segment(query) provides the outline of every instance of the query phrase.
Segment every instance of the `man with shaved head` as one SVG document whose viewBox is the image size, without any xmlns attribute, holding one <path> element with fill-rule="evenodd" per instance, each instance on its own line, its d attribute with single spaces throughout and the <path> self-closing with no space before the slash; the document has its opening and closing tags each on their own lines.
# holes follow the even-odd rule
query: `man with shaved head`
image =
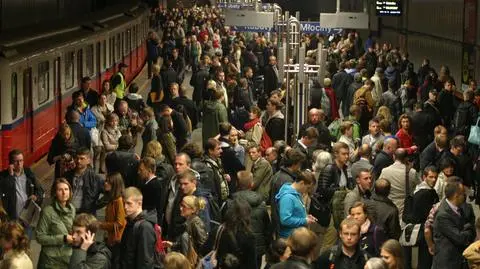
<svg viewBox="0 0 480 269">
<path fill-rule="evenodd" d="M 319 134 L 317 138 L 317 142 L 314 148 L 319 149 L 330 150 L 331 146 L 332 138 L 328 129 L 324 122 L 325 117 L 325 113 L 321 110 L 316 108 L 309 109 L 308 121 L 301 126 L 298 134 L 298 138 L 304 137 L 306 131 L 309 127 L 313 127 L 317 129 Z"/>
<path fill-rule="evenodd" d="M 359 160 L 353 163 L 351 167 L 351 171 L 353 179 L 354 178 L 356 178 L 359 171 L 363 169 L 366 169 L 372 172 L 373 166 L 371 163 L 372 149 L 368 144 L 363 144 L 358 148 L 358 152 Z"/>
<path fill-rule="evenodd" d="M 383 228 L 388 238 L 393 239 L 397 239 L 401 236 L 401 232 L 398 209 L 392 201 L 388 198 L 391 189 L 391 185 L 389 181 L 383 178 L 380 178 L 375 182 L 374 187 L 375 190 L 370 200 L 367 202 L 368 208 L 372 208 L 371 212 L 374 213 L 372 217 L 375 223 Z"/>
<path fill-rule="evenodd" d="M 391 186 L 391 191 L 389 197 L 397 207 L 399 211 L 399 219 L 402 216 L 404 208 L 404 202 L 406 195 L 405 191 L 406 185 L 406 171 L 408 171 L 409 188 L 410 188 L 409 192 L 412 193 L 418 182 L 416 175 L 416 170 L 412 168 L 412 164 L 408 158 L 408 155 L 406 150 L 402 148 L 399 148 L 395 151 L 394 156 L 395 162 L 391 165 L 383 169 L 381 173 L 379 178 L 383 178 L 390 182 Z"/>
</svg>

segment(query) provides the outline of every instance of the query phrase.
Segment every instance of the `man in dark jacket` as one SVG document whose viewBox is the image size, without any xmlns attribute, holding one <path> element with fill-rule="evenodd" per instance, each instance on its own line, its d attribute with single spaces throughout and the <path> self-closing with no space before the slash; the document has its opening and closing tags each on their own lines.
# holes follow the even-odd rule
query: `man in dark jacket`
<svg viewBox="0 0 480 269">
<path fill-rule="evenodd" d="M 381 173 L 384 168 L 389 166 L 394 163 L 393 156 L 394 153 L 398 146 L 398 142 L 397 139 L 393 138 L 387 138 L 384 142 L 382 151 L 379 152 L 376 156 L 374 162 L 373 171 L 373 175 L 374 179 L 378 179 Z"/>
<path fill-rule="evenodd" d="M 120 246 L 120 269 L 129 269 L 133 268 L 154 269 L 154 261 L 156 237 L 154 226 L 157 220 L 156 216 L 147 214 L 146 212 L 142 212 L 142 202 L 143 198 L 141 193 L 136 187 L 130 187 L 125 190 L 123 196 L 125 207 L 125 212 L 127 220 L 127 224 L 123 233 Z"/>
<path fill-rule="evenodd" d="M 190 119 L 192 125 L 192 129 L 196 129 L 197 128 L 198 120 L 198 112 L 197 108 L 195 104 L 192 100 L 185 96 L 184 90 L 180 87 L 178 83 L 173 83 L 175 84 L 170 85 L 170 90 L 172 98 L 171 105 L 171 106 L 175 111 L 179 111 L 180 106 L 183 106 L 184 109 L 188 115 Z"/>
<path fill-rule="evenodd" d="M 373 208 L 372 212 L 372 217 L 375 223 L 383 228 L 388 239 L 393 239 L 398 240 L 401 234 L 400 222 L 399 217 L 398 209 L 396 206 L 388 197 L 390 193 L 391 186 L 389 181 L 385 179 L 378 179 L 375 183 L 374 187 L 375 191 L 370 200 L 366 202 L 369 208 Z"/>
<path fill-rule="evenodd" d="M 318 130 L 314 127 L 310 127 L 305 130 L 305 131 L 301 137 L 299 137 L 300 139 L 294 144 L 293 149 L 297 149 L 301 152 L 306 156 L 306 160 L 304 161 L 302 165 L 302 169 L 311 169 L 312 167 L 312 154 L 311 154 L 313 146 L 317 140 L 319 135 Z"/>
<path fill-rule="evenodd" d="M 289 245 L 291 254 L 287 260 L 272 266 L 271 269 L 308 269 L 312 268 L 310 262 L 315 254 L 316 245 L 318 244 L 318 238 L 316 234 L 310 230 L 304 227 L 302 227 L 295 230 L 289 238 Z"/>
<path fill-rule="evenodd" d="M 83 127 L 80 123 L 80 114 L 76 111 L 72 109 L 73 110 L 68 110 L 66 116 L 66 120 L 72 131 L 73 136 L 74 136 L 78 143 L 78 147 L 90 148 L 92 144 L 90 134 L 87 128 Z"/>
<path fill-rule="evenodd" d="M 444 151 L 448 150 L 447 148 L 448 144 L 448 140 L 447 136 L 443 134 L 440 134 L 435 137 L 434 142 L 431 143 L 421 152 L 420 157 L 420 171 L 423 171 L 427 166 L 431 165 L 438 166 L 438 163 L 441 158 L 444 154 Z"/>
<path fill-rule="evenodd" d="M 308 122 L 304 123 L 300 128 L 298 135 L 299 138 L 303 137 L 306 131 L 309 127 L 313 127 L 317 129 L 318 133 L 317 139 L 316 143 L 315 148 L 320 149 L 327 150 L 331 149 L 331 144 L 332 140 L 333 140 L 327 127 L 322 119 L 322 113 L 324 119 L 324 115 L 322 110 L 315 108 L 310 108 L 308 116 L 309 114 Z"/>
<path fill-rule="evenodd" d="M 178 83 L 178 75 L 174 68 L 173 69 L 173 64 L 171 60 L 167 60 L 162 70 L 161 71 L 162 83 L 165 87 L 169 87 L 173 83 Z M 171 96 L 170 91 L 166 90 L 168 91 L 164 91 L 164 96 L 163 101 L 167 104 L 171 102 Z"/>
<path fill-rule="evenodd" d="M 424 224 L 427 219 L 430 209 L 440 200 L 434 188 L 438 175 L 437 168 L 433 166 L 429 166 L 424 169 L 423 176 L 422 175 L 423 180 L 415 189 L 413 197 L 413 216 L 415 224 Z M 427 244 L 424 237 L 420 237 L 418 244 L 418 268 L 431 268 L 432 264 L 432 256 L 429 252 Z M 405 256 L 409 257 L 411 261 L 411 253 L 409 253 Z M 424 232 L 424 229 L 423 229 L 419 232 Z M 422 225 L 422 229 L 424 226 Z"/>
<path fill-rule="evenodd" d="M 14 220 L 18 219 L 19 216 L 26 204 L 30 201 L 34 201 L 40 205 L 43 197 L 43 191 L 37 182 L 35 175 L 30 168 L 24 167 L 24 156 L 21 150 L 15 149 L 9 152 L 9 167 L 0 174 L 0 196 L 3 207 L 7 213 L 9 219 Z"/>
<path fill-rule="evenodd" d="M 474 99 L 474 94 L 473 90 L 467 90 L 463 92 L 463 101 L 458 107 L 454 115 L 455 115 L 452 124 L 453 130 L 456 135 L 463 135 L 468 138 L 470 131 L 470 127 L 476 124 L 478 117 L 478 110 L 477 106 L 473 103 Z"/>
<path fill-rule="evenodd" d="M 434 88 L 432 88 L 428 93 L 428 99 L 423 104 L 423 110 L 430 115 L 431 121 L 432 119 L 432 124 L 435 126 L 442 124 L 443 124 L 443 121 L 440 110 L 438 106 L 437 100 L 438 96 L 438 91 Z"/>
<path fill-rule="evenodd" d="M 328 251 L 324 252 L 315 262 L 316 266 L 315 268 L 322 269 L 326 268 L 345 269 L 363 269 L 369 257 L 360 247 L 359 241 L 360 237 L 360 227 L 355 220 L 351 218 L 347 218 L 341 222 L 339 231 L 340 243 L 334 246 Z"/>
<path fill-rule="evenodd" d="M 147 211 L 148 215 L 157 215 L 157 224 L 161 224 L 162 219 L 163 215 L 159 213 L 163 208 L 162 199 L 158 199 L 158 195 L 162 193 L 162 183 L 160 179 L 156 177 L 156 162 L 153 158 L 149 157 L 144 157 L 139 164 L 138 171 L 138 175 L 141 182 L 140 190 L 142 191 L 143 200 L 142 204 L 143 210 Z"/>
<path fill-rule="evenodd" d="M 353 105 L 353 101 L 355 92 L 363 86 L 361 73 L 356 73 L 354 76 L 353 82 L 349 85 L 346 94 L 345 92 L 344 104 L 342 104 L 342 112 L 344 116 L 349 114 L 351 105 Z"/>
<path fill-rule="evenodd" d="M 414 112 L 411 117 L 411 130 L 413 138 L 414 144 L 418 146 L 419 153 L 424 150 L 427 145 L 433 141 L 434 137 L 434 127 L 435 129 L 434 120 L 432 115 L 424 110 L 421 103 L 416 103 L 414 106 Z"/>
<path fill-rule="evenodd" d="M 236 177 L 238 172 L 245 169 L 244 165 L 240 161 L 236 156 L 234 149 L 230 145 L 229 137 L 231 129 L 233 128 L 231 124 L 227 122 L 223 122 L 219 124 L 220 136 L 219 140 L 221 143 L 222 152 L 221 156 L 221 160 L 224 169 L 227 174 L 229 174 L 231 179 L 229 183 L 229 188 L 231 193 L 235 192 L 236 188 Z"/>
<path fill-rule="evenodd" d="M 342 142 L 338 142 L 334 144 L 332 151 L 334 156 L 334 162 L 326 166 L 320 174 L 318 181 L 318 186 L 316 191 L 319 201 L 329 205 L 328 208 L 322 216 L 314 216 L 319 219 L 319 223 L 323 225 L 324 227 L 329 225 L 331 216 L 333 215 L 336 228 L 340 223 L 341 219 L 343 219 L 345 214 L 343 204 L 347 190 L 352 190 L 355 186 L 354 180 L 349 175 L 347 171 L 347 163 L 349 156 L 349 150 L 348 145 Z M 333 201 L 337 191 L 344 192 L 343 199 L 340 195 L 340 200 Z"/>
<path fill-rule="evenodd" d="M 472 224 L 474 220 L 472 215 L 470 219 L 466 219 L 466 211 L 465 213 L 462 206 L 465 202 L 465 189 L 462 183 L 458 182 L 448 182 L 445 188 L 445 193 L 446 199 L 442 200 L 436 214 L 433 226 L 433 231 L 435 247 L 435 253 L 433 259 L 433 268 L 439 269 L 462 268 L 466 268 L 465 260 L 462 254 L 466 247 L 474 241 L 475 237 L 475 228 Z"/>
<path fill-rule="evenodd" d="M 264 93 L 268 96 L 270 96 L 270 93 L 274 90 L 278 89 L 279 83 L 279 74 L 277 66 L 277 61 L 275 56 L 270 56 L 268 65 L 265 66 L 264 71 Z"/>
<path fill-rule="evenodd" d="M 454 83 L 452 79 L 448 79 L 444 84 L 444 89 L 439 93 L 438 100 L 438 105 L 442 118 L 444 122 L 444 126 L 448 129 L 450 128 L 456 108 L 456 99 L 454 93 Z"/>
<path fill-rule="evenodd" d="M 345 63 L 341 62 L 339 66 L 339 70 L 334 76 L 333 74 L 332 82 L 332 86 L 335 92 L 335 94 L 337 99 L 337 103 L 339 106 L 341 102 L 342 104 L 342 109 L 343 115 L 348 115 L 349 106 L 348 108 L 347 103 L 346 101 L 345 103 L 345 98 L 347 94 L 349 85 L 353 82 L 353 77 L 345 72 Z"/>
<path fill-rule="evenodd" d="M 272 221 L 273 225 L 274 233 L 279 233 L 279 226 L 280 222 L 279 218 L 278 205 L 276 201 L 275 197 L 282 186 L 286 183 L 292 183 L 294 182 L 298 172 L 300 171 L 302 163 L 305 161 L 306 157 L 304 154 L 299 151 L 294 149 L 291 149 L 285 152 L 285 157 L 283 160 L 283 165 L 277 173 L 273 176 L 272 181 L 272 186 L 270 194 L 271 216 Z"/>
<path fill-rule="evenodd" d="M 237 187 L 237 192 L 232 195 L 232 199 L 242 199 L 250 205 L 251 209 L 251 223 L 252 231 L 255 237 L 255 241 L 257 258 L 258 269 L 262 263 L 262 258 L 270 244 L 271 240 L 271 231 L 270 218 L 267 211 L 267 208 L 262 196 L 256 192 L 251 190 L 253 186 L 253 173 L 244 170 L 237 173 L 238 180 Z"/>
<path fill-rule="evenodd" d="M 139 160 L 139 156 L 135 153 L 131 151 L 133 146 L 133 138 L 129 135 L 124 135 L 119 138 L 117 150 L 112 152 L 107 155 L 105 161 L 108 174 L 119 172 L 122 176 L 124 183 L 125 187 L 138 186 L 137 175 Z"/>
<path fill-rule="evenodd" d="M 76 216 L 73 222 L 73 251 L 70 260 L 69 269 L 111 269 L 111 259 L 112 253 L 104 243 L 95 241 L 95 234 L 98 228 L 98 224 L 97 219 L 92 215 L 83 213 Z"/>
<path fill-rule="evenodd" d="M 93 89 L 91 89 L 91 78 L 87 76 L 88 77 L 83 77 L 81 80 L 81 88 L 76 92 L 82 92 L 85 100 L 90 107 L 92 107 L 98 104 L 99 95 L 98 92 Z"/>
<path fill-rule="evenodd" d="M 201 103 L 203 102 L 203 98 L 205 98 L 204 93 L 206 92 L 207 88 L 207 82 L 209 79 L 209 73 L 210 57 L 206 55 L 204 55 L 199 67 L 198 71 L 193 74 L 192 75 L 191 79 L 190 84 L 193 88 L 192 100 L 196 103 L 197 107 L 201 107 Z"/>
<path fill-rule="evenodd" d="M 165 104 L 161 105 L 159 109 L 160 113 L 156 116 L 157 122 L 160 122 L 159 118 L 161 118 L 158 116 L 169 116 L 172 118 L 173 126 L 173 133 L 176 139 L 176 143 L 177 151 L 181 151 L 180 150 L 187 142 L 188 130 L 186 122 L 183 117 L 183 115 L 168 106 L 168 105 Z"/>
<path fill-rule="evenodd" d="M 75 157 L 75 162 L 76 166 L 74 170 L 70 171 L 65 174 L 65 178 L 68 180 L 72 187 L 72 202 L 76 209 L 76 213 L 84 213 L 95 214 L 96 210 L 96 202 L 98 199 L 100 194 L 103 190 L 104 181 L 90 166 L 91 159 L 90 158 L 91 154 L 89 148 L 79 148 Z"/>
<path fill-rule="evenodd" d="M 179 56 L 179 52 L 178 49 L 174 49 L 172 52 L 172 56 L 171 60 L 172 62 L 172 66 L 175 71 L 177 75 L 177 82 L 180 84 L 182 84 L 185 76 L 185 61 L 183 57 Z"/>
</svg>

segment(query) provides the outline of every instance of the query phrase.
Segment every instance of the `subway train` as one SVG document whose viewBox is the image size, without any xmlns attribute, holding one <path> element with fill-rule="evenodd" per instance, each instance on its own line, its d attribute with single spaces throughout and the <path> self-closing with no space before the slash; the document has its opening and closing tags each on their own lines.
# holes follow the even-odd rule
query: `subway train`
<svg viewBox="0 0 480 269">
<path fill-rule="evenodd" d="M 0 168 L 5 169 L 8 165 L 8 152 L 13 149 L 23 150 L 25 165 L 30 165 L 48 152 L 51 141 L 56 134 L 59 126 L 64 120 L 66 109 L 71 103 L 72 93 L 80 88 L 80 79 L 85 76 L 91 76 L 93 89 L 101 89 L 102 81 L 110 78 L 118 70 L 117 65 L 122 62 L 129 65 L 125 80 L 130 81 L 142 70 L 146 60 L 146 39 L 150 26 L 150 10 L 142 6 L 118 9 L 108 14 L 102 14 L 89 20 L 71 24 L 67 27 L 61 27 L 42 34 L 27 34 L 27 32 L 0 39 Z"/>
</svg>

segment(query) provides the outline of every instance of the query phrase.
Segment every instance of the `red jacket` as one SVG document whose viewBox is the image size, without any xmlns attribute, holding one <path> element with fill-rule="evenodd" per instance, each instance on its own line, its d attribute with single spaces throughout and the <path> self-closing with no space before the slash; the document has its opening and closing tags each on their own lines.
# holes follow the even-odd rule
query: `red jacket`
<svg viewBox="0 0 480 269">
<path fill-rule="evenodd" d="M 413 141 L 413 136 L 409 133 L 407 133 L 404 129 L 400 129 L 396 134 L 397 139 L 398 137 L 399 143 L 399 148 L 404 148 L 407 150 L 408 154 L 411 154 L 415 152 L 415 149 L 411 147 L 413 147 L 414 146 Z"/>
<path fill-rule="evenodd" d="M 333 88 L 329 87 L 325 87 L 325 92 L 328 97 L 329 97 L 330 105 L 331 113 L 330 111 L 331 119 L 332 121 L 338 119 L 339 117 L 339 108 L 337 102 L 336 96 L 334 91 Z"/>
</svg>

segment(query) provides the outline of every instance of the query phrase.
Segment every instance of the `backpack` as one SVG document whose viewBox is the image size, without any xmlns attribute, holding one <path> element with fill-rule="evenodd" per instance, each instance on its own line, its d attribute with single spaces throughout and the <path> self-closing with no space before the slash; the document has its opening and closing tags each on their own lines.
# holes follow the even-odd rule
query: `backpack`
<svg viewBox="0 0 480 269">
<path fill-rule="evenodd" d="M 470 117 L 470 113 L 469 109 L 470 107 L 462 105 L 457 108 L 457 109 L 455 113 L 452 125 L 452 130 L 455 130 L 456 133 L 465 135 L 470 127 L 469 121 L 470 122 L 471 122 Z"/>
<path fill-rule="evenodd" d="M 333 121 L 332 121 L 328 127 L 329 132 L 332 137 L 339 138 L 340 134 L 340 133 L 339 129 L 342 122 L 342 118 L 341 120 L 340 118 Z"/>
<path fill-rule="evenodd" d="M 322 88 L 322 92 L 321 96 L 320 107 L 325 113 L 328 119 L 331 115 L 331 106 L 329 97 L 328 97 L 324 88 Z"/>
<path fill-rule="evenodd" d="M 164 246 L 164 242 L 162 238 L 162 230 L 161 228 L 158 224 L 154 223 L 153 226 L 156 238 L 154 250 L 154 255 L 153 260 L 154 268 L 161 269 L 165 268 L 164 267 L 164 258 L 166 254 L 166 251 Z M 146 220 L 144 219 L 143 219 L 136 222 L 135 223 L 133 228 L 134 234 L 138 231 L 138 227 Z"/>
<path fill-rule="evenodd" d="M 345 219 L 345 215 L 344 202 L 346 196 L 350 190 L 345 187 L 339 189 L 334 192 L 332 199 L 332 216 L 334 224 L 334 227 L 338 230 L 340 226 L 340 223 Z"/>
<path fill-rule="evenodd" d="M 269 148 L 272 147 L 273 144 L 271 139 L 265 129 L 263 129 L 262 137 L 261 138 L 260 142 L 260 146 L 262 154 L 266 152 L 265 151 Z"/>
</svg>

